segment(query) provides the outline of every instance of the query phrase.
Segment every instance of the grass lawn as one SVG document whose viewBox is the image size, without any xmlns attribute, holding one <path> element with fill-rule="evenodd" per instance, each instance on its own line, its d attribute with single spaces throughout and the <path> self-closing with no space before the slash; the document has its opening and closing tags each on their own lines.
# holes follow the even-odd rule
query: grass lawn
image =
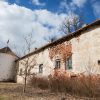
<svg viewBox="0 0 100 100">
<path fill-rule="evenodd" d="M 48 90 L 35 89 L 35 88 L 28 86 L 27 89 L 26 93 L 22 93 L 23 87 L 22 85 L 14 83 L 0 83 L 0 100 L 61 100 L 62 97 L 67 98 L 64 100 L 96 100 L 98 99 L 91 99 L 83 97 L 79 97 L 68 95 L 64 96 L 64 94 L 58 93 L 52 93 Z M 100 100 L 99 98 L 98 100 L 99 100 Z"/>
</svg>

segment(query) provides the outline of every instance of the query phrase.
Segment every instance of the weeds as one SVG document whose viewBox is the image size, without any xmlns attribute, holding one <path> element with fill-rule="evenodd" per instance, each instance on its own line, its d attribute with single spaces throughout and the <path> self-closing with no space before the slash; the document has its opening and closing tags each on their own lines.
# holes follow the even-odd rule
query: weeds
<svg viewBox="0 0 100 100">
<path fill-rule="evenodd" d="M 70 94 L 83 96 L 92 97 L 100 97 L 100 76 L 98 76 L 100 75 L 96 76 L 88 75 L 90 76 L 80 75 L 76 75 L 68 77 L 70 76 L 66 73 L 63 73 L 59 71 L 55 71 L 55 73 L 54 74 L 49 76 L 47 80 L 47 78 L 43 78 L 33 77 L 30 82 L 32 86 L 33 85 L 35 87 L 37 87 L 43 89 L 50 89 L 52 93 L 53 92 L 60 92 L 60 93 L 62 92 L 66 94 L 70 93 Z"/>
</svg>

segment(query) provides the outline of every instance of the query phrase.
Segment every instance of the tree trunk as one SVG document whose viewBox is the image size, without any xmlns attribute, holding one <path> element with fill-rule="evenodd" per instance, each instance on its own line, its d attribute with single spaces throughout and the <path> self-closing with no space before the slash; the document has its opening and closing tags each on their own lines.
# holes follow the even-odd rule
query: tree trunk
<svg viewBox="0 0 100 100">
<path fill-rule="evenodd" d="M 27 92 L 26 91 L 27 80 L 27 76 L 25 76 L 24 85 L 23 89 L 23 93 Z"/>
</svg>

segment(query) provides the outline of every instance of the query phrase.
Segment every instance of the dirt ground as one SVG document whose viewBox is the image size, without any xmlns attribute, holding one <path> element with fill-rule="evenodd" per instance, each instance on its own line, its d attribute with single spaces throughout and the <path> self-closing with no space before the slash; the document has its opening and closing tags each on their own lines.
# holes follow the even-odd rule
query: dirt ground
<svg viewBox="0 0 100 100">
<path fill-rule="evenodd" d="M 52 93 L 48 90 L 35 89 L 35 88 L 28 86 L 27 89 L 26 93 L 21 92 L 23 91 L 23 85 L 18 84 L 14 83 L 0 83 L 0 100 L 100 100 L 100 99 L 94 99 L 96 98 L 92 99 L 91 97 L 91 99 L 83 97 L 72 96 L 68 94 L 65 96 L 64 94 L 58 93 Z"/>
</svg>

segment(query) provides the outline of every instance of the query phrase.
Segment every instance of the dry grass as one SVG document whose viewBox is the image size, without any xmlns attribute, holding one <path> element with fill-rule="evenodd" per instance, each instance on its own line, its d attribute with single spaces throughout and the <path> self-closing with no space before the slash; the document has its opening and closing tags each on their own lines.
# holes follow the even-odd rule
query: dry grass
<svg viewBox="0 0 100 100">
<path fill-rule="evenodd" d="M 33 76 L 31 79 L 30 77 L 29 84 L 35 88 L 39 88 L 43 90 L 50 88 L 49 87 L 49 80 L 48 82 L 47 78 L 37 77 Z"/>
<path fill-rule="evenodd" d="M 26 93 L 22 93 L 22 91 L 23 85 L 18 84 L 14 83 L 0 83 L 0 100 L 61 100 L 61 98 L 65 97 L 63 98 L 67 98 L 64 100 L 90 100 L 87 98 L 83 98 L 72 96 L 67 94 L 66 96 L 62 93 L 52 93 L 48 90 L 43 90 L 28 86 L 27 85 L 27 89 Z"/>
<path fill-rule="evenodd" d="M 59 71 L 55 71 L 54 75 L 50 75 L 48 79 L 44 78 L 40 77 L 42 78 L 34 77 L 32 78 L 30 83 L 31 83 L 32 86 L 37 87 L 43 89 L 48 89 L 52 91 L 50 92 L 59 93 L 65 93 L 65 95 L 68 94 L 74 95 L 87 97 L 94 98 L 100 98 L 100 76 L 96 76 L 88 75 L 90 76 L 81 75 L 70 77 L 69 77 L 67 73 L 62 73 Z"/>
<path fill-rule="evenodd" d="M 92 97 L 92 98 L 95 97 L 100 97 L 100 76 L 98 75 L 99 76 L 91 75 L 86 76 L 84 75 L 79 75 L 71 77 L 69 77 L 67 73 L 61 73 L 60 71 L 56 71 L 53 76 L 50 77 L 50 83 L 52 92 L 53 91 L 62 92 L 69 93 L 75 95 L 83 96 Z"/>
</svg>

